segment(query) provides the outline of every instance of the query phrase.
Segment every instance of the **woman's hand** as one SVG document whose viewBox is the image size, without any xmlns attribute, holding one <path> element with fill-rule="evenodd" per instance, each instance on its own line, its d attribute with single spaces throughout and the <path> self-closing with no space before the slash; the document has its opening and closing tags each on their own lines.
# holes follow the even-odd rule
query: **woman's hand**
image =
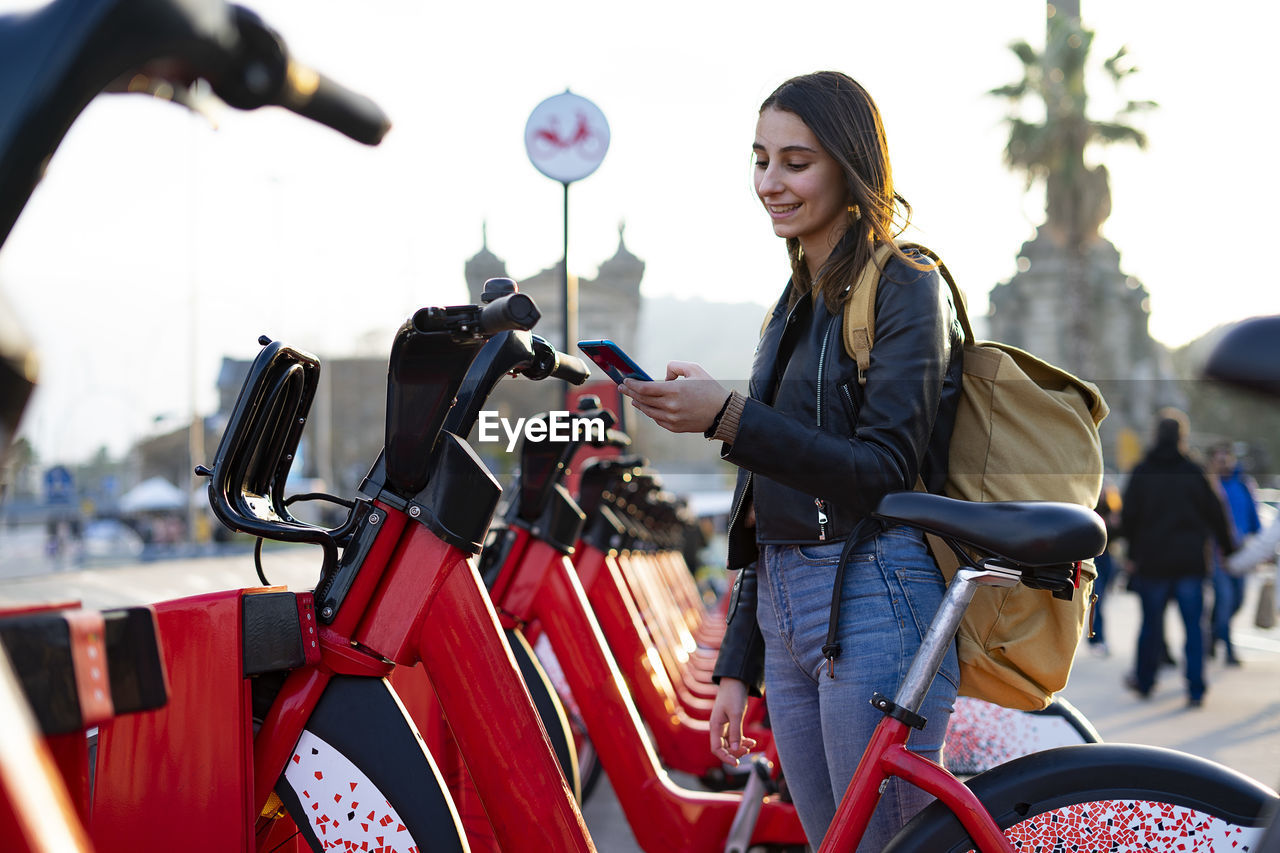
<svg viewBox="0 0 1280 853">
<path fill-rule="evenodd" d="M 721 677 L 710 719 L 710 745 L 712 753 L 724 763 L 736 766 L 740 758 L 750 752 L 757 744 L 753 738 L 742 736 L 742 729 L 746 708 L 748 691 L 745 682 L 733 678 Z"/>
<path fill-rule="evenodd" d="M 679 433 L 703 432 L 710 427 L 729 395 L 729 391 L 712 378 L 702 367 L 694 363 L 672 362 L 667 366 L 666 381 L 647 382 L 628 378 L 619 386 L 622 393 L 631 398 L 638 409 L 668 431 Z"/>
</svg>

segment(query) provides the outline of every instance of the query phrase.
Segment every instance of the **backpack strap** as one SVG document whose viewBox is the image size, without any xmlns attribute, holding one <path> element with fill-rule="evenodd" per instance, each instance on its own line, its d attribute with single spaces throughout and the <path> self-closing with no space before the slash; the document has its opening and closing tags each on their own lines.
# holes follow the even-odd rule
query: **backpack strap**
<svg viewBox="0 0 1280 853">
<path fill-rule="evenodd" d="M 845 351 L 857 363 L 859 386 L 865 386 L 869 369 L 871 348 L 874 342 L 875 300 L 879 282 L 893 248 L 887 243 L 881 245 L 861 272 L 845 302 L 844 320 L 842 333 Z M 903 251 L 914 249 L 929 259 L 939 271 L 950 288 L 956 312 L 964 333 L 964 344 L 974 344 L 974 337 L 967 313 L 967 305 L 963 295 L 947 267 L 933 251 L 920 244 L 904 241 L 896 244 Z"/>
<path fill-rule="evenodd" d="M 881 245 L 860 273 L 845 303 L 842 334 L 845 352 L 857 362 L 859 386 L 865 386 L 869 369 L 871 348 L 874 341 L 875 297 L 883 271 L 893 247 L 886 243 Z M 837 566 L 826 639 L 821 651 L 827 661 L 828 677 L 834 678 L 835 659 L 840 656 L 842 650 L 838 638 L 839 615 L 844 573 L 852 549 L 860 542 L 879 533 L 880 523 L 868 518 L 856 525 L 846 541 Z M 975 342 L 967 314 L 967 307 L 962 294 L 949 271 L 936 254 L 922 245 L 909 242 L 898 242 L 900 250 L 916 249 L 935 265 L 950 288 L 956 312 L 964 333 L 964 343 L 969 346 Z M 941 539 L 931 534 L 925 534 L 930 551 L 947 577 L 954 573 L 958 561 Z M 918 475 L 915 490 L 926 491 L 922 480 Z"/>
<path fill-rule="evenodd" d="M 845 303 L 843 330 L 843 340 L 846 352 L 857 364 L 859 385 L 865 385 L 870 362 L 870 353 L 874 337 L 874 320 L 875 298 L 880 278 L 892 248 L 889 243 L 883 243 L 874 253 L 872 257 L 860 272 Z"/>
</svg>

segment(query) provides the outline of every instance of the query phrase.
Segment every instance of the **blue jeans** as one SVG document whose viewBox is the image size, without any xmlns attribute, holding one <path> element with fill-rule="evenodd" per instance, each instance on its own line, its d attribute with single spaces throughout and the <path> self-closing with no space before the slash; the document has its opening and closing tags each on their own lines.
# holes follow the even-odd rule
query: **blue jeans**
<svg viewBox="0 0 1280 853">
<path fill-rule="evenodd" d="M 1245 580 L 1243 576 L 1231 575 L 1220 566 L 1216 566 L 1213 575 L 1214 603 L 1211 609 L 1212 635 L 1213 641 L 1222 640 L 1225 646 L 1225 655 L 1228 660 L 1235 658 L 1234 648 L 1230 636 L 1230 621 L 1240 608 L 1244 597 Z"/>
<path fill-rule="evenodd" d="M 882 715 L 869 704 L 874 692 L 893 698 L 945 591 L 945 583 L 918 531 L 894 526 L 854 548 L 847 565 L 841 595 L 839 638 L 842 648 L 831 679 L 823 653 L 836 569 L 843 543 L 762 546 L 759 567 L 760 583 L 757 616 L 765 642 L 765 681 L 769 715 L 784 774 L 807 837 L 816 849 L 834 815 L 835 810 Z M 912 732 L 907 747 L 940 763 L 947 723 L 957 694 L 958 663 L 954 646 L 946 658 L 940 676 L 934 679 L 920 712 L 928 721 L 926 728 Z M 880 851 L 908 819 L 932 800 L 928 794 L 894 778 L 879 803 L 860 850 Z"/>
<path fill-rule="evenodd" d="M 1141 577 L 1138 589 L 1142 604 L 1143 617 L 1139 637 L 1136 671 L 1136 686 L 1139 691 L 1145 693 L 1152 689 L 1162 653 L 1163 619 L 1168 602 L 1172 599 L 1176 601 L 1184 625 L 1185 639 L 1184 655 L 1188 695 L 1191 700 L 1201 699 L 1205 691 L 1204 670 L 1204 633 L 1202 624 L 1204 605 L 1204 579 L 1199 576 L 1175 578 Z"/>
</svg>

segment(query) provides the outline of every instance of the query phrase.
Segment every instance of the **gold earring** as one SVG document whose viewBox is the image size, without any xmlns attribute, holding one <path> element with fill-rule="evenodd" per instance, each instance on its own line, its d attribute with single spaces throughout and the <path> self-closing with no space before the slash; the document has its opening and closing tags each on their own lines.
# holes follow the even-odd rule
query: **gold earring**
<svg viewBox="0 0 1280 853">
<path fill-rule="evenodd" d="M 847 210 L 853 220 L 856 221 L 860 218 L 860 212 L 859 208 L 856 204 L 854 205 L 848 205 Z"/>
</svg>

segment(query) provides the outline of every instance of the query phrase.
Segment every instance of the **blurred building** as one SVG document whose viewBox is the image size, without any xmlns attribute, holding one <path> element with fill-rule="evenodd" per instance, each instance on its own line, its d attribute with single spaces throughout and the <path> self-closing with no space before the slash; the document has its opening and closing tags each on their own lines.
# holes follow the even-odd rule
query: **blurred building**
<svg viewBox="0 0 1280 853">
<path fill-rule="evenodd" d="M 581 339 L 611 339 L 629 353 L 635 353 L 637 324 L 641 304 L 640 285 L 645 269 L 645 263 L 626 248 L 624 237 L 626 225 L 618 225 L 619 241 L 614 255 L 600 264 L 596 276 L 590 279 L 578 277 L 578 328 Z M 542 312 L 542 319 L 535 331 L 563 351 L 563 262 L 523 279 L 517 279 L 521 291 L 531 296 Z M 485 280 L 496 277 L 510 277 L 505 263 L 488 248 L 487 231 L 482 232 L 482 248 L 465 265 L 465 276 L 469 295 L 473 302 L 479 302 Z"/>
<path fill-rule="evenodd" d="M 1187 407 L 1186 397 L 1175 381 L 1169 352 L 1149 334 L 1149 292 L 1139 280 L 1121 270 L 1120 253 L 1110 241 L 1096 234 L 1085 246 L 1080 262 L 1041 226 L 1034 238 L 1024 243 L 1017 259 L 1018 271 L 1009 281 L 995 285 L 990 294 L 989 337 L 1028 351 L 1098 385 L 1112 410 L 1101 429 L 1107 463 L 1123 471 L 1133 465 L 1148 440 L 1152 415 L 1163 406 Z"/>
<path fill-rule="evenodd" d="M 321 357 L 320 382 L 291 476 L 312 480 L 332 493 L 352 495 L 384 446 L 387 357 Z M 620 227 L 618 250 L 600 266 L 595 279 L 580 279 L 580 329 L 595 337 L 610 337 L 625 347 L 634 347 L 644 263 L 626 249 Z M 489 406 L 505 416 L 523 416 L 562 406 L 563 383 L 503 380 Z M 562 300 L 560 263 L 519 282 L 521 290 L 533 296 L 544 317 L 536 331 L 560 346 Z M 213 461 L 219 440 L 252 362 L 224 357 L 217 381 L 219 412 L 207 420 L 206 465 Z M 172 478 L 188 469 L 186 429 L 139 444 L 138 453 L 142 476 L 164 475 Z M 480 251 L 465 263 L 464 272 L 471 300 L 478 303 L 485 279 L 508 276 L 506 264 L 489 249 L 485 236 Z M 509 472 L 510 461 L 499 460 L 492 466 L 501 475 Z"/>
<path fill-rule="evenodd" d="M 701 362 L 728 383 L 743 384 L 764 306 L 751 303 L 725 304 L 670 298 L 642 301 L 639 289 L 646 265 L 627 248 L 621 226 L 616 251 L 600 264 L 594 278 L 579 278 L 579 327 L 583 337 L 610 338 L 654 369 L 675 357 Z M 352 496 L 384 445 L 387 357 L 331 357 L 319 352 L 321 367 L 319 386 L 290 476 L 289 493 L 315 489 Z M 180 487 L 200 485 L 191 475 L 194 464 L 213 464 L 223 432 L 249 370 L 252 360 L 224 357 L 217 378 L 218 410 L 202 419 L 204 450 L 200 459 L 191 460 L 189 427 L 184 426 L 140 440 L 112 476 L 114 497 L 150 478 L 160 477 Z M 673 488 L 681 492 L 721 489 L 725 466 L 700 436 L 675 436 L 632 414 L 626 427 L 635 440 L 635 450 L 672 471 Z M 564 406 L 565 383 L 508 378 L 501 381 L 485 407 L 513 420 Z M 544 316 L 536 332 L 560 346 L 562 290 L 560 263 L 518 280 L 521 290 L 533 296 Z M 465 263 L 464 274 L 470 298 L 478 302 L 486 279 L 510 276 L 505 263 L 490 248 L 485 234 L 479 251 Z M 517 460 L 501 444 L 477 442 L 472 444 L 502 483 L 512 473 Z M 33 517 L 45 522 L 51 515 L 40 499 L 29 500 Z M 90 482 L 101 478 L 77 477 L 77 490 L 82 497 Z M 95 511 L 111 511 L 112 499 L 94 501 Z M 0 506 L 0 519 L 17 511 L 13 501 Z M 595 387 L 604 395 L 614 388 L 604 380 Z M 716 335 L 705 335 L 707 328 L 717 328 Z"/>
</svg>

